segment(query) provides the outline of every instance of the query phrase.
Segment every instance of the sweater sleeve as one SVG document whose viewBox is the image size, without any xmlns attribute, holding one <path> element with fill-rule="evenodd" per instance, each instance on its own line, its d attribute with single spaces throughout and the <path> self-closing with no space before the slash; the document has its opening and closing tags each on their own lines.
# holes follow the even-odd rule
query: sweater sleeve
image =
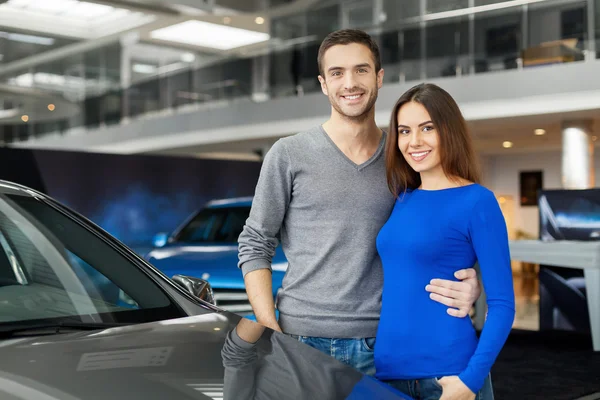
<svg viewBox="0 0 600 400">
<path fill-rule="evenodd" d="M 475 394 L 480 390 L 507 338 L 511 330 L 515 314 L 515 303 L 511 264 L 506 224 L 497 201 L 492 192 L 486 191 L 480 198 L 474 208 L 469 221 L 469 235 L 480 267 L 484 288 L 487 298 L 488 314 L 477 347 L 466 368 L 459 376 L 462 382 L 466 384 Z"/>
<path fill-rule="evenodd" d="M 256 188 L 249 217 L 238 240 L 238 265 L 242 270 L 244 276 L 249 272 L 260 269 L 271 269 L 271 262 L 279 242 L 278 237 L 291 197 L 292 187 L 292 173 L 289 156 L 284 145 L 281 141 L 276 142 L 265 156 Z"/>
</svg>

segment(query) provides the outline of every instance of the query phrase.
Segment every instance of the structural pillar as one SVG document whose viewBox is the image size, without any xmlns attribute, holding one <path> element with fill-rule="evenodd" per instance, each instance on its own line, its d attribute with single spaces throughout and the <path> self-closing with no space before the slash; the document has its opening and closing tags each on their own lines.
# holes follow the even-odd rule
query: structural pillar
<svg viewBox="0 0 600 400">
<path fill-rule="evenodd" d="M 579 120 L 577 121 L 567 121 L 563 122 L 562 139 L 562 184 L 564 189 L 586 189 L 594 187 L 595 183 L 593 158 L 594 150 L 592 135 L 592 120 Z M 584 270 L 589 315 L 594 349 L 600 351 L 600 269 L 588 268 Z"/>
<path fill-rule="evenodd" d="M 564 189 L 587 189 L 594 186 L 594 164 L 593 160 L 594 148 L 592 138 L 592 120 L 578 120 L 576 121 L 564 121 L 562 131 L 562 185 Z"/>
<path fill-rule="evenodd" d="M 131 47 L 139 41 L 139 34 L 135 33 L 124 34 L 120 39 L 121 48 L 120 65 L 120 84 L 123 95 L 122 96 L 122 115 L 121 117 L 122 121 L 128 121 L 130 114 L 129 88 L 131 84 L 132 67 L 131 64 Z"/>
</svg>

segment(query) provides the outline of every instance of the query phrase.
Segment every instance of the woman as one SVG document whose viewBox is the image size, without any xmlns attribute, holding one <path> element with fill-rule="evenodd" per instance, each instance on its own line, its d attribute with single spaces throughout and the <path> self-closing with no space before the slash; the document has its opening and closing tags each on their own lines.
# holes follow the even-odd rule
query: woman
<svg viewBox="0 0 600 400">
<path fill-rule="evenodd" d="M 393 211 L 377 237 L 377 247 L 383 263 L 384 277 L 382 309 L 375 350 L 376 376 L 416 399 L 426 400 L 433 399 L 493 399 L 490 370 L 511 329 L 514 316 L 514 295 L 506 226 L 504 219 L 493 193 L 480 185 L 473 147 L 464 119 L 456 103 L 446 91 L 432 84 L 421 84 L 407 91 L 394 106 L 386 146 L 386 167 L 389 188 L 397 198 Z M 453 280 L 453 272 L 479 262 L 488 306 L 486 323 L 479 339 L 468 316 L 461 318 L 450 316 L 445 305 L 432 301 L 424 288 L 435 276 Z"/>
</svg>

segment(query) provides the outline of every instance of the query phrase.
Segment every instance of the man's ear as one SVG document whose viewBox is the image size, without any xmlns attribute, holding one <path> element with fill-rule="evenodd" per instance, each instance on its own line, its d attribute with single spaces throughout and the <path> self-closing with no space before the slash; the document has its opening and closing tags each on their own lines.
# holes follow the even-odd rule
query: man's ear
<svg viewBox="0 0 600 400">
<path fill-rule="evenodd" d="M 328 96 L 328 91 L 326 82 L 324 78 L 320 75 L 319 74 L 318 79 L 319 80 L 321 87 L 322 91 L 324 95 Z"/>
<path fill-rule="evenodd" d="M 379 72 L 377 74 L 377 85 L 380 90 L 383 84 L 384 70 L 382 67 Z"/>
</svg>

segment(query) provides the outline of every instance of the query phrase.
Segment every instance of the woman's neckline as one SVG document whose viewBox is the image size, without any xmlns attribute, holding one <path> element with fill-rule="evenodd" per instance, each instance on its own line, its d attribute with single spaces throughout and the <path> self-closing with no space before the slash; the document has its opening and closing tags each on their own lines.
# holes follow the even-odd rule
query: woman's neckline
<svg viewBox="0 0 600 400">
<path fill-rule="evenodd" d="M 416 191 L 425 192 L 437 192 L 448 191 L 458 189 L 466 188 L 477 185 L 477 183 L 469 183 L 469 184 L 458 186 L 451 187 L 438 189 L 427 189 L 417 188 L 413 189 Z"/>
</svg>

